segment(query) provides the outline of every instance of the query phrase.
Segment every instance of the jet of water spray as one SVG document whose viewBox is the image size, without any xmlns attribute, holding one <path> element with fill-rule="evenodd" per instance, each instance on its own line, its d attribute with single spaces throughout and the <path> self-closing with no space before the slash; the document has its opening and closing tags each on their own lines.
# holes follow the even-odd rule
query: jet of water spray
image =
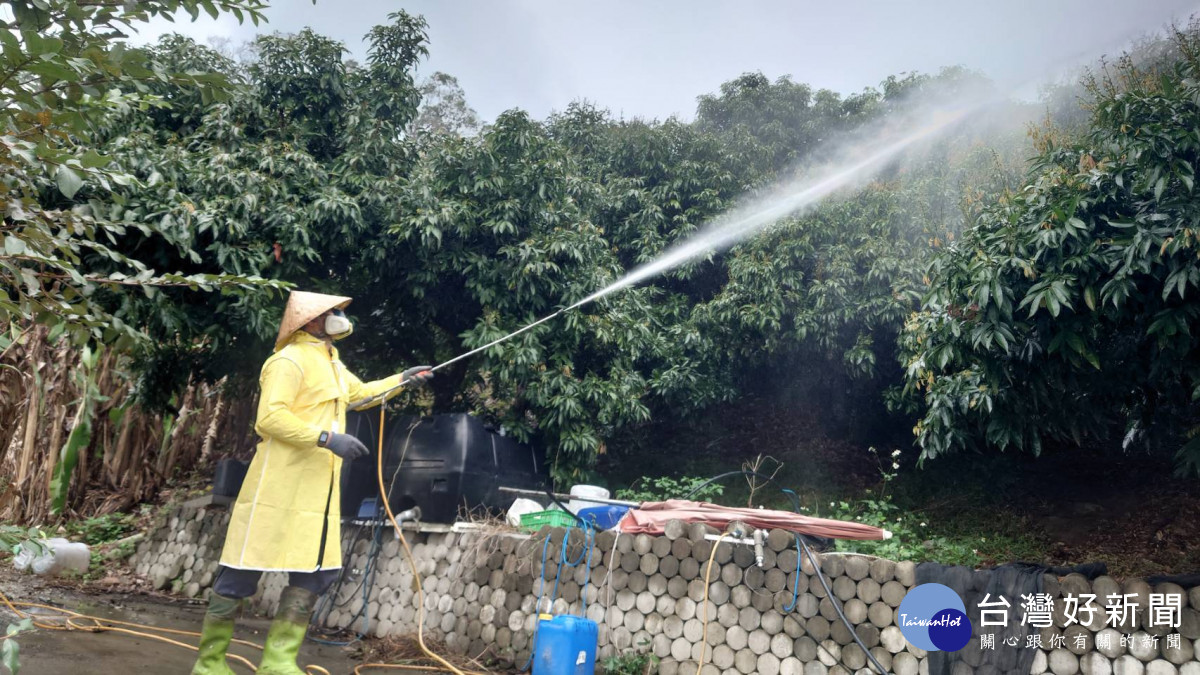
<svg viewBox="0 0 1200 675">
<path fill-rule="evenodd" d="M 872 147 L 883 143 L 881 148 L 860 159 L 853 159 L 819 172 L 816 177 L 792 186 L 782 193 L 735 211 L 696 236 L 669 249 L 658 258 L 631 271 L 620 279 L 571 305 L 568 309 L 573 309 L 595 301 L 615 291 L 653 277 L 710 251 L 729 247 L 783 218 L 812 206 L 839 190 L 864 179 L 911 147 L 934 136 L 965 117 L 980 106 L 971 106 L 933 113 L 935 119 L 895 140 L 890 140 L 885 133 L 855 145 Z"/>
</svg>

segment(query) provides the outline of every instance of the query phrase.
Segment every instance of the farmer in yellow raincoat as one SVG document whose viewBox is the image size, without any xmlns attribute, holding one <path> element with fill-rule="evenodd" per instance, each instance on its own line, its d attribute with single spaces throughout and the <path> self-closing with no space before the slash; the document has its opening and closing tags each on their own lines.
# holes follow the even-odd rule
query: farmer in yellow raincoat
<svg viewBox="0 0 1200 675">
<path fill-rule="evenodd" d="M 418 366 L 384 379 L 363 383 L 342 364 L 332 342 L 350 334 L 352 325 L 341 310 L 351 301 L 346 297 L 294 291 L 290 294 L 272 355 L 266 360 L 260 375 L 261 392 L 255 429 L 261 439 L 232 511 L 218 573 L 204 621 L 199 654 L 192 675 L 233 675 L 224 658 L 232 637 L 234 621 L 243 599 L 254 594 L 263 571 L 289 572 L 289 586 L 282 592 L 277 613 L 268 633 L 257 675 L 304 675 L 295 662 L 317 598 L 335 581 L 341 569 L 339 476 L 342 462 L 370 454 L 356 437 L 343 433 L 347 405 L 388 391 L 406 380 L 421 383 L 432 377 L 431 366 Z"/>
</svg>

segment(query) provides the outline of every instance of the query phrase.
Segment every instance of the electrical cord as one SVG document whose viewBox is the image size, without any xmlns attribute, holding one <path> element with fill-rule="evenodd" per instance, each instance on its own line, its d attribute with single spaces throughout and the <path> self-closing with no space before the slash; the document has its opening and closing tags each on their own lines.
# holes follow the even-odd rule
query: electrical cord
<svg viewBox="0 0 1200 675">
<path fill-rule="evenodd" d="M 545 492 L 553 504 L 558 506 L 562 510 L 572 516 L 576 522 L 576 526 L 581 527 L 588 527 L 589 525 L 584 519 L 577 514 L 571 511 L 564 505 L 561 502 L 550 487 L 546 487 Z"/>
<path fill-rule="evenodd" d="M 360 640 L 368 634 L 370 625 L 369 608 L 370 595 L 378 568 L 378 561 L 382 548 L 382 536 L 383 528 L 381 524 L 372 525 L 372 543 L 367 554 L 362 576 L 357 587 L 351 592 L 347 599 L 339 603 L 332 602 L 344 580 L 347 567 L 343 567 L 343 572 L 339 576 L 338 584 L 333 591 L 322 598 L 325 608 L 325 618 L 317 620 L 321 610 L 320 604 L 309 625 L 323 631 L 322 627 L 335 606 L 344 607 L 361 591 L 362 605 L 348 625 L 352 625 L 361 619 L 361 627 L 356 633 L 354 639 L 347 641 L 336 641 L 308 636 L 309 641 L 332 646 L 348 646 Z"/>
<path fill-rule="evenodd" d="M 337 580 L 328 592 L 319 599 L 310 622 L 310 630 L 314 629 L 323 632 L 322 628 L 334 608 L 342 608 L 349 604 L 353 597 L 360 592 L 365 581 L 365 575 L 358 579 L 358 583 L 352 591 L 344 596 L 343 600 L 337 602 L 336 597 L 342 596 L 342 588 L 351 573 L 351 567 L 343 564 Z M 367 526 L 358 524 L 356 532 L 343 542 L 343 549 L 346 543 L 357 541 Z"/>
<path fill-rule="evenodd" d="M 612 599 L 611 595 L 612 591 L 612 578 L 615 565 L 612 562 L 615 557 L 621 532 L 617 530 L 613 539 L 613 545 L 610 552 L 608 568 L 606 572 L 605 578 L 600 585 L 606 587 L 605 599 L 602 604 L 605 611 L 605 617 L 607 617 L 607 612 L 611 605 Z"/>
<path fill-rule="evenodd" d="M 357 630 L 353 639 L 348 641 L 337 641 L 308 636 L 308 640 L 321 644 L 332 646 L 348 646 L 361 640 L 368 635 L 370 626 L 369 608 L 370 596 L 378 570 L 379 558 L 383 548 L 382 535 L 383 531 L 382 508 L 377 502 L 374 518 L 378 521 L 372 525 L 372 543 L 366 554 L 366 562 L 357 586 L 342 602 L 335 602 L 345 578 L 348 567 L 344 567 L 336 586 L 321 601 L 309 626 L 326 635 L 324 626 L 333 609 L 344 607 L 354 600 L 355 596 L 361 593 L 361 607 L 347 625 L 352 626 L 361 620 L 361 627 Z M 408 450 L 412 434 L 418 423 L 414 422 L 409 428 L 401 455 L 400 461 L 389 485 L 388 494 L 391 494 Z M 366 526 L 360 525 L 358 532 L 351 541 L 356 540 Z M 321 617 L 322 609 L 326 615 Z"/>
<path fill-rule="evenodd" d="M 541 572 L 538 595 L 535 605 L 535 614 L 541 615 L 541 604 L 545 586 L 545 569 L 549 542 L 551 537 L 548 533 L 544 539 L 543 546 Z M 540 619 L 535 625 L 535 630 L 531 642 L 531 652 L 529 658 L 525 664 L 520 670 L 523 672 L 529 669 L 532 663 L 536 649 L 536 644 Z M 557 571 L 554 589 L 557 590 Z M 553 604 L 553 594 L 552 592 L 551 605 Z M 558 570 L 561 571 L 561 565 Z"/>
<path fill-rule="evenodd" d="M 863 651 L 867 658 L 878 670 L 881 675 L 888 675 L 887 671 L 866 646 L 858 635 L 853 625 L 846 616 L 821 569 L 820 563 L 812 552 L 805 539 L 804 535 L 794 533 L 798 543 L 801 545 L 830 601 L 836 612 L 849 631 L 855 641 Z M 798 499 L 793 491 L 784 488 L 783 492 L 791 496 L 794 504 L 798 505 Z"/>
</svg>

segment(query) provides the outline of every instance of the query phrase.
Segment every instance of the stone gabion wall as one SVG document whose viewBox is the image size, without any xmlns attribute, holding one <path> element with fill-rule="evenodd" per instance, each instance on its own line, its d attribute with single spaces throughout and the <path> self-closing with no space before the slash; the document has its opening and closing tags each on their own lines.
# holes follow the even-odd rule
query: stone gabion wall
<svg viewBox="0 0 1200 675">
<path fill-rule="evenodd" d="M 649 650 L 661 659 L 658 672 L 668 675 L 695 673 L 703 645 L 704 672 L 774 675 L 872 673 L 868 659 L 838 615 L 806 558 L 796 573 L 797 555 L 790 532 L 770 531 L 761 568 L 756 563 L 752 547 L 721 542 L 714 555 L 710 528 L 673 522 L 665 536 L 597 534 L 588 564 L 562 567 L 553 604 L 550 600 L 565 536 L 567 561 L 578 560 L 585 550 L 579 531 L 546 528 L 532 536 L 473 533 L 408 533 L 424 588 L 425 630 L 457 654 L 490 654 L 504 665 L 522 666 L 529 659 L 540 592 L 543 611 L 584 615 L 599 623 L 599 659 L 631 649 Z M 1091 580 L 1075 573 L 1065 577 L 1045 576 L 1045 591 L 1056 600 L 1053 626 L 1035 632 L 1042 646 L 1034 648 L 1032 674 L 1200 675 L 1200 587 L 1188 591 L 1169 583 L 1153 587 L 1138 578 L 1120 583 L 1107 575 Z M 821 567 L 860 639 L 887 670 L 898 675 L 929 673 L 928 654 L 906 642 L 897 624 L 897 607 L 916 580 L 915 564 L 854 555 L 821 554 Z M 371 636 L 415 633 L 419 607 L 410 568 L 393 534 L 386 530 L 366 599 L 360 585 L 372 543 L 369 533 L 349 527 L 343 532 L 348 576 L 337 593 L 325 599 L 320 617 L 329 628 L 361 628 L 364 606 Z M 224 509 L 177 509 L 141 543 L 131 563 L 157 587 L 192 597 L 205 597 L 212 582 L 228 518 Z M 1088 625 L 1068 625 L 1061 598 L 1083 594 L 1130 594 L 1142 609 L 1123 624 L 1106 627 L 1104 607 Z M 1181 596 L 1181 626 L 1171 629 L 1147 626 L 1146 610 L 1150 592 Z M 287 575 L 266 574 L 252 603 L 263 612 L 273 613 Z M 964 650 L 952 673 L 999 672 L 980 664 L 984 655 L 977 636 Z M 714 557 L 706 597 L 705 577 L 711 553 Z M 1178 646 L 1167 643 L 1167 633 L 1179 634 Z M 1009 598 L 1018 616 L 1020 599 Z"/>
<path fill-rule="evenodd" d="M 196 508 L 178 507 L 155 522 L 130 559 L 130 564 L 136 573 L 148 579 L 155 590 L 168 590 L 194 598 L 203 595 L 205 599 L 215 577 L 230 513 L 224 508 Z"/>
</svg>

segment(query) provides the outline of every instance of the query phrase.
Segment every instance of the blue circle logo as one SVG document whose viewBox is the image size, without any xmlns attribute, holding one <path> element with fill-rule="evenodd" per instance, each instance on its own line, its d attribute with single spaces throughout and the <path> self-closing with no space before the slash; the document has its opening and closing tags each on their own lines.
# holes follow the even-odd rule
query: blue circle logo
<svg viewBox="0 0 1200 675">
<path fill-rule="evenodd" d="M 965 605 L 957 593 L 945 585 L 934 583 L 927 583 L 912 588 L 905 596 L 898 610 L 898 620 L 902 633 L 908 642 L 927 651 L 958 651 L 967 645 L 972 635 L 972 626 L 965 612 Z"/>
</svg>

